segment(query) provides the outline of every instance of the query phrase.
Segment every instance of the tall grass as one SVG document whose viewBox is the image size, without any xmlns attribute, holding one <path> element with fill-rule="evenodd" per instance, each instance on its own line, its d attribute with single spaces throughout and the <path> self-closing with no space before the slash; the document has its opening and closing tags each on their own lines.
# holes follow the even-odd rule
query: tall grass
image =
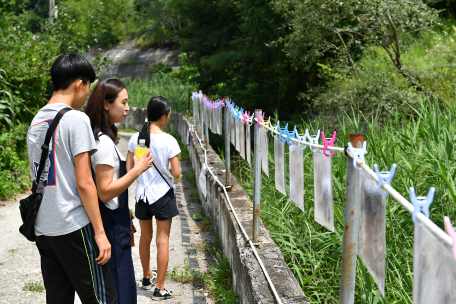
<svg viewBox="0 0 456 304">
<path fill-rule="evenodd" d="M 336 146 L 344 146 L 347 142 L 349 132 L 364 131 L 368 147 L 367 164 L 371 166 L 376 162 L 382 170 L 389 170 L 394 162 L 398 165 L 392 186 L 405 197 L 409 198 L 408 187 L 413 186 L 419 195 L 426 195 L 431 186 L 436 187 L 436 195 L 430 210 L 430 218 L 443 229 L 443 216 L 447 215 L 452 219 L 456 219 L 456 168 L 453 143 L 456 138 L 456 108 L 449 103 L 444 106 L 434 103 L 427 104 L 422 100 L 417 108 L 413 108 L 414 116 L 398 113 L 384 124 L 379 123 L 380 113 L 370 116 L 369 120 L 361 113 L 353 116 L 341 124 L 337 134 Z M 280 248 L 288 264 L 312 303 L 338 303 L 340 279 L 347 159 L 339 153 L 333 157 L 333 184 L 335 219 L 335 233 L 330 232 L 314 221 L 313 164 L 312 153 L 306 148 L 304 155 L 305 212 L 303 212 L 275 189 L 273 153 L 269 154 L 270 178 L 262 175 L 261 198 L 261 216 L 269 232 Z M 378 288 L 359 258 L 357 265 L 356 290 L 356 303 L 412 303 L 413 275 L 413 224 L 410 214 L 389 196 L 387 200 L 386 231 L 387 250 L 386 261 L 387 270 L 386 277 L 385 299 L 381 298 Z M 241 157 L 233 156 L 232 166 L 233 172 L 252 199 L 253 193 L 253 170 Z M 316 121 L 312 125 L 304 122 L 298 127 L 299 131 L 320 129 L 328 134 L 333 131 L 326 126 L 324 121 Z M 456 91 L 451 89 L 450 101 L 456 100 Z"/>
<path fill-rule="evenodd" d="M 187 109 L 189 97 L 189 91 L 193 88 L 192 83 L 186 80 L 182 80 L 171 75 L 163 73 L 159 74 L 153 74 L 151 80 L 143 80 L 139 78 L 134 80 L 127 79 L 123 79 L 128 91 L 129 97 L 129 105 L 132 107 L 136 107 L 147 108 L 148 101 L 154 96 L 162 96 L 169 100 L 173 109 L 184 113 Z M 193 109 L 190 105 L 190 111 Z"/>
</svg>

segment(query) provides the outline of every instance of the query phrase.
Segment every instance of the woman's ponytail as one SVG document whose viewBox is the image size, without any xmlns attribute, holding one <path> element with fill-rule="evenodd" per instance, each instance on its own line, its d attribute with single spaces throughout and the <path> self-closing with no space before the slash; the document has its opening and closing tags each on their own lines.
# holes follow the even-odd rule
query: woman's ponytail
<svg viewBox="0 0 456 304">
<path fill-rule="evenodd" d="M 145 139 L 145 143 L 146 147 L 150 147 L 150 127 L 149 123 L 146 118 L 146 121 L 141 130 L 138 137 L 138 146 L 139 144 L 139 140 L 141 139 Z"/>
</svg>

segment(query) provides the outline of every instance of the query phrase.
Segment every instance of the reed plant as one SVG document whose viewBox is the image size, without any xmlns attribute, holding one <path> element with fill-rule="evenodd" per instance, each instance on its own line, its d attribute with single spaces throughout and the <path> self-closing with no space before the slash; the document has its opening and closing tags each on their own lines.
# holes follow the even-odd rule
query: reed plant
<svg viewBox="0 0 456 304">
<path fill-rule="evenodd" d="M 452 219 L 456 219 L 456 167 L 453 143 L 456 138 L 456 109 L 452 104 L 456 99 L 456 91 L 450 88 L 447 99 L 439 103 L 423 99 L 418 102 L 419 107 L 412 107 L 413 115 L 398 112 L 388 121 L 380 120 L 380 112 L 367 118 L 361 113 L 350 113 L 337 130 L 336 146 L 342 147 L 346 145 L 350 132 L 364 132 L 368 150 L 365 161 L 372 169 L 375 162 L 381 170 L 389 170 L 394 162 L 398 165 L 392 186 L 408 200 L 410 186 L 414 186 L 418 195 L 426 195 L 430 187 L 436 187 L 435 199 L 430 208 L 430 219 L 443 229 L 443 216 L 448 216 Z M 336 153 L 332 159 L 333 190 L 335 219 L 335 233 L 331 232 L 314 221 L 314 194 L 313 157 L 309 149 L 304 150 L 304 168 L 305 208 L 304 212 L 295 206 L 290 200 L 275 189 L 274 170 L 273 143 L 270 142 L 269 164 L 270 170 L 269 178 L 262 172 L 261 197 L 261 217 L 269 232 L 280 248 L 284 257 L 311 303 L 339 303 L 339 297 L 346 179 L 347 159 L 340 153 Z M 412 303 L 413 275 L 413 224 L 410 213 L 388 195 L 386 209 L 386 240 L 387 244 L 386 261 L 386 277 L 385 298 L 383 298 L 373 280 L 359 258 L 357 264 L 357 270 L 355 303 Z M 253 198 L 253 169 L 239 156 L 233 155 L 231 164 L 233 173 L 249 195 Z M 318 129 L 332 135 L 333 129 L 329 129 L 322 119 L 310 122 L 304 122 L 297 128 L 301 134 L 308 128 L 310 134 L 315 134 Z M 284 162 L 288 164 L 288 153 Z M 287 186 L 289 176 L 287 168 Z"/>
<path fill-rule="evenodd" d="M 173 76 L 172 74 L 160 73 L 156 73 L 148 80 L 144 80 L 139 78 L 134 80 L 128 79 L 123 79 L 128 91 L 129 97 L 129 106 L 134 107 L 147 108 L 148 101 L 154 96 L 162 96 L 169 100 L 173 110 L 184 113 L 187 109 L 189 98 L 189 90 L 193 89 L 194 84 L 187 80 L 183 80 Z M 190 106 L 190 111 L 192 111 L 192 106 Z"/>
</svg>

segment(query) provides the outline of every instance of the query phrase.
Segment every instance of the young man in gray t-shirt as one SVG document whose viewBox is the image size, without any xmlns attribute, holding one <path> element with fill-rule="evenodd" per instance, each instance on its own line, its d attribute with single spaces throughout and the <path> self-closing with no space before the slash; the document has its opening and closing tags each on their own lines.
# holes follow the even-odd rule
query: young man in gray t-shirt
<svg viewBox="0 0 456 304">
<path fill-rule="evenodd" d="M 90 64 L 78 54 L 70 53 L 61 56 L 55 61 L 51 69 L 51 75 L 54 92 L 47 105 L 38 112 L 32 121 L 27 136 L 27 142 L 31 172 L 34 180 L 38 170 L 41 154 L 41 148 L 47 131 L 57 113 L 65 107 L 75 109 L 66 113 L 60 121 L 51 139 L 49 153 L 37 191 L 43 193 L 42 203 L 37 215 L 35 223 L 36 244 L 41 257 L 41 267 L 46 293 L 47 303 L 74 303 L 75 290 L 83 303 L 117 303 L 117 296 L 109 267 L 107 263 L 111 255 L 111 246 L 104 231 L 99 209 L 97 191 L 92 177 L 90 165 L 90 155 L 97 151 L 88 116 L 80 111 L 88 96 L 90 85 L 95 79 L 95 72 Z"/>
</svg>

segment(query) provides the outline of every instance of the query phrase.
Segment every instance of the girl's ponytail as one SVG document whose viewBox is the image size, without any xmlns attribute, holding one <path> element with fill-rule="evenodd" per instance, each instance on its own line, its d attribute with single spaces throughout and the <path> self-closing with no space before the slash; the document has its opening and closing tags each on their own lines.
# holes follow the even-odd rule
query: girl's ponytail
<svg viewBox="0 0 456 304">
<path fill-rule="evenodd" d="M 141 130 L 139 133 L 138 140 L 138 146 L 139 144 L 139 140 L 141 139 L 145 139 L 145 143 L 146 147 L 150 147 L 150 128 L 149 123 L 146 118 L 146 121 Z"/>
<path fill-rule="evenodd" d="M 171 105 L 169 101 L 165 98 L 160 96 L 156 96 L 151 98 L 148 104 L 147 109 L 147 115 L 146 122 L 143 127 L 139 134 L 138 139 L 138 145 L 140 139 L 145 139 L 145 145 L 150 148 L 150 122 L 154 122 L 159 120 L 163 115 L 169 115 L 171 109 Z"/>
</svg>

